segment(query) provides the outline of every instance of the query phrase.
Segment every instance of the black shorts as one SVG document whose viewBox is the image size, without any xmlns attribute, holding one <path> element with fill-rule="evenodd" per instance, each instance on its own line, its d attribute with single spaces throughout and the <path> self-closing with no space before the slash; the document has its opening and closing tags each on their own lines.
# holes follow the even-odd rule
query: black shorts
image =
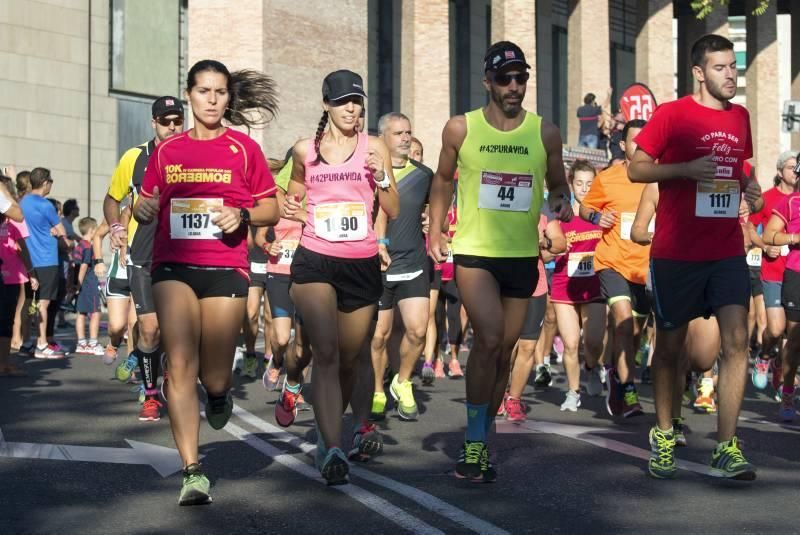
<svg viewBox="0 0 800 535">
<path fill-rule="evenodd" d="M 182 264 L 161 264 L 152 271 L 152 285 L 167 281 L 179 281 L 184 283 L 192 289 L 198 299 L 218 297 L 241 298 L 247 297 L 249 281 L 246 272 L 236 269 L 196 267 Z"/>
<path fill-rule="evenodd" d="M 383 285 L 383 292 L 378 303 L 378 310 L 390 310 L 401 300 L 409 298 L 430 298 L 430 274 L 425 268 L 422 273 L 410 280 L 394 281 L 388 281 L 386 273 L 382 273 Z"/>
<path fill-rule="evenodd" d="M 749 269 L 750 273 L 751 296 L 756 297 L 764 294 L 763 284 L 761 280 L 761 272 L 760 268 L 751 268 Z"/>
<path fill-rule="evenodd" d="M 383 292 L 379 259 L 377 254 L 373 257 L 358 259 L 352 259 L 329 256 L 312 251 L 300 246 L 296 251 L 291 266 L 291 284 L 324 283 L 331 285 L 337 293 L 337 309 L 342 312 L 348 313 L 367 306 L 377 304 Z"/>
<path fill-rule="evenodd" d="M 510 258 L 492 258 L 477 256 L 455 254 L 454 263 L 456 267 L 456 280 L 458 280 L 459 267 L 482 269 L 489 272 L 496 280 L 500 289 L 500 295 L 504 297 L 524 299 L 530 298 L 536 288 L 538 280 L 538 257 Z"/>
<path fill-rule="evenodd" d="M 295 314 L 295 308 L 289 292 L 290 284 L 290 276 L 284 274 L 268 273 L 266 276 L 266 290 L 272 318 L 293 318 Z"/>
<path fill-rule="evenodd" d="M 129 281 L 127 279 L 109 278 L 105 287 L 105 295 L 107 299 L 125 299 L 129 298 L 131 293 Z"/>
<path fill-rule="evenodd" d="M 0 275 L 0 338 L 11 338 L 20 288 L 20 284 L 4 284 Z M 22 310 L 23 319 L 27 318 L 25 310 Z"/>
<path fill-rule="evenodd" d="M 634 283 L 629 281 L 613 269 L 606 268 L 598 272 L 603 297 L 608 301 L 608 305 L 611 306 L 620 300 L 625 299 L 630 301 L 635 316 L 644 317 L 648 315 L 651 309 L 650 302 L 647 294 L 646 285 Z"/>
<path fill-rule="evenodd" d="M 684 326 L 693 319 L 700 317 L 708 317 L 723 306 L 737 305 L 749 308 L 751 295 L 749 270 L 743 255 L 715 261 L 696 262 L 660 259 L 652 259 L 651 264 L 656 320 L 656 324 L 659 329 L 674 329 Z"/>
<path fill-rule="evenodd" d="M 530 297 L 528 301 L 528 306 L 525 320 L 519 338 L 525 340 L 536 340 L 540 337 L 547 307 L 547 294 L 540 296 Z"/>
<path fill-rule="evenodd" d="M 429 258 L 430 290 L 440 290 L 442 285 L 442 274 L 441 270 L 437 270 L 434 268 L 432 259 Z"/>
<path fill-rule="evenodd" d="M 800 273 L 786 268 L 784 272 L 781 301 L 785 310 L 787 320 L 793 322 L 800 322 Z"/>
<path fill-rule="evenodd" d="M 49 266 L 45 267 L 39 267 L 35 268 L 35 274 L 39 284 L 38 290 L 36 291 L 37 299 L 50 301 L 57 300 L 59 295 L 62 284 L 62 272 L 60 266 Z M 25 296 L 32 299 L 33 292 Z M 29 283 L 26 287 L 26 293 L 30 288 Z"/>
<path fill-rule="evenodd" d="M 149 266 L 140 266 L 128 264 L 127 271 L 131 297 L 133 298 L 135 309 L 137 316 L 154 313 L 156 312 L 152 292 L 152 280 Z"/>
<path fill-rule="evenodd" d="M 267 283 L 266 263 L 259 263 L 251 262 L 250 265 L 249 275 L 250 277 L 250 287 L 253 287 L 266 289 Z M 257 264 L 257 268 L 254 272 L 254 264 Z M 262 274 L 262 266 L 264 271 Z"/>
</svg>

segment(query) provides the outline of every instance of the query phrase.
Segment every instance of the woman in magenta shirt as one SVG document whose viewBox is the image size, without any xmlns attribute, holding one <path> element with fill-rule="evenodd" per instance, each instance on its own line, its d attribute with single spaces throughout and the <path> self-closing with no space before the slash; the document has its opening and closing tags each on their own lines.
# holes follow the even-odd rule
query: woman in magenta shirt
<svg viewBox="0 0 800 535">
<path fill-rule="evenodd" d="M 314 372 L 312 382 L 315 399 L 314 410 L 318 436 L 316 463 L 323 477 L 330 485 L 346 483 L 349 470 L 347 458 L 341 448 L 342 415 L 352 393 L 356 357 L 366 338 L 382 289 L 380 266 L 389 259 L 379 258 L 373 223 L 373 210 L 376 188 L 379 205 L 391 219 L 399 212 L 399 199 L 394 181 L 389 151 L 382 140 L 358 132 L 358 121 L 366 97 L 361 76 L 350 71 L 341 70 L 329 74 L 323 81 L 323 115 L 314 138 L 299 141 L 293 148 L 293 167 L 282 215 L 293 220 L 301 209 L 300 201 L 305 197 L 307 220 L 291 266 L 291 296 L 300 315 L 314 351 Z M 382 445 L 374 428 L 358 421 L 351 450 L 367 455 L 378 451 Z"/>
</svg>

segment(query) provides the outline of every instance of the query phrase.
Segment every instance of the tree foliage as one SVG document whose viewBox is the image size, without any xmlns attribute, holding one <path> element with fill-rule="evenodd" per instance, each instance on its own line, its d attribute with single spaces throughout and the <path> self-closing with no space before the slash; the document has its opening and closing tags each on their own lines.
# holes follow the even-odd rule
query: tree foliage
<svg viewBox="0 0 800 535">
<path fill-rule="evenodd" d="M 697 18 L 702 20 L 711 13 L 718 7 L 727 6 L 730 0 L 691 0 L 691 6 Z M 767 11 L 771 0 L 760 0 L 751 14 L 755 15 L 762 15 Z"/>
</svg>

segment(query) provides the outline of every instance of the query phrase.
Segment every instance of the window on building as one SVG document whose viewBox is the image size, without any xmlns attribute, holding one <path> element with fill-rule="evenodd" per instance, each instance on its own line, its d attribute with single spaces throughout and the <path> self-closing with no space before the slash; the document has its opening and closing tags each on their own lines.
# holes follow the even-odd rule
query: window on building
<svg viewBox="0 0 800 535">
<path fill-rule="evenodd" d="M 614 90 L 612 102 L 612 108 L 616 110 L 619 97 L 628 86 L 637 81 L 646 82 L 646 80 L 636 80 L 635 51 L 637 28 L 637 11 L 636 0 L 611 0 L 609 5 L 610 57 L 610 83 Z"/>
<path fill-rule="evenodd" d="M 451 115 L 457 115 L 484 105 L 488 101 L 483 82 L 483 58 L 487 49 L 491 44 L 491 0 L 449 0 L 450 68 Z"/>
<path fill-rule="evenodd" d="M 383 114 L 400 110 L 401 64 L 402 2 L 389 2 L 382 0 L 368 0 L 368 28 L 369 32 L 368 51 L 368 61 L 369 65 L 367 78 L 368 90 L 367 129 L 376 134 L 378 120 Z"/>
</svg>

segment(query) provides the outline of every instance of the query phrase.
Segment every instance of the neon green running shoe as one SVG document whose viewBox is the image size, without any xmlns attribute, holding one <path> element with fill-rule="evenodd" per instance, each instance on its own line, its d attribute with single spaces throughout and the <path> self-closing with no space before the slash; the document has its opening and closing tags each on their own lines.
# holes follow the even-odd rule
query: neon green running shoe
<svg viewBox="0 0 800 535">
<path fill-rule="evenodd" d="M 418 408 L 413 393 L 413 383 L 408 379 L 400 384 L 397 373 L 394 377 L 390 386 L 390 393 L 396 402 L 396 408 L 399 416 L 404 420 L 416 420 L 418 416 Z"/>
<path fill-rule="evenodd" d="M 718 477 L 746 481 L 751 481 L 756 479 L 756 471 L 754 466 L 747 461 L 740 450 L 737 437 L 733 437 L 730 441 L 719 443 L 712 454 L 711 466 L 709 474 L 714 477 Z"/>
<path fill-rule="evenodd" d="M 373 396 L 372 405 L 370 413 L 370 420 L 375 421 L 381 421 L 385 419 L 385 413 L 387 398 L 385 392 L 375 392 Z"/>
<path fill-rule="evenodd" d="M 118 365 L 115 371 L 116 378 L 121 382 L 127 382 L 131 377 L 133 372 L 138 365 L 138 359 L 135 353 L 130 353 L 127 358 Z"/>
<path fill-rule="evenodd" d="M 246 356 L 244 364 L 242 374 L 247 377 L 255 379 L 258 375 L 258 370 L 259 364 L 257 356 Z"/>
<path fill-rule="evenodd" d="M 675 477 L 677 470 L 677 466 L 674 455 L 674 451 L 676 443 L 674 432 L 663 432 L 655 425 L 650 431 L 649 438 L 651 449 L 651 453 L 648 465 L 648 470 L 651 476 L 660 479 L 667 479 Z"/>
<path fill-rule="evenodd" d="M 183 483 L 180 494 L 179 501 L 179 506 L 202 505 L 212 503 L 212 499 L 209 494 L 210 486 L 210 482 L 203 472 L 201 467 L 197 462 L 186 467 L 183 471 Z"/>
</svg>

